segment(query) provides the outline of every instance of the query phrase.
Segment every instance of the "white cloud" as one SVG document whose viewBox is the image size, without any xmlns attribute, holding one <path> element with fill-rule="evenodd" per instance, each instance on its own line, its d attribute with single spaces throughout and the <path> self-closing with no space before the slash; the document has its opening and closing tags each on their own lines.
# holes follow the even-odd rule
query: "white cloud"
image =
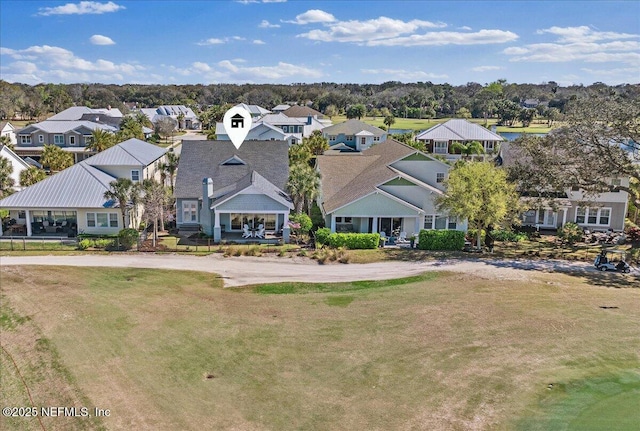
<svg viewBox="0 0 640 431">
<path fill-rule="evenodd" d="M 383 75 L 385 81 L 391 79 L 405 82 L 421 80 L 436 79 L 445 79 L 449 76 L 445 74 L 437 74 L 420 71 L 409 71 L 402 69 L 391 69 L 385 68 L 383 69 L 361 69 L 361 72 L 365 74 Z"/>
<path fill-rule="evenodd" d="M 69 15 L 76 14 L 80 15 L 87 14 L 99 14 L 115 12 L 126 8 L 111 1 L 103 3 L 92 1 L 82 1 L 76 4 L 70 3 L 61 6 L 40 8 L 38 14 L 43 16 L 56 15 Z"/>
<path fill-rule="evenodd" d="M 263 45 L 267 44 L 263 41 L 258 39 L 255 40 L 254 39 L 252 43 L 258 45 Z"/>
<path fill-rule="evenodd" d="M 217 64 L 225 70 L 233 74 L 228 77 L 235 81 L 270 80 L 276 80 L 291 77 L 299 77 L 318 78 L 323 76 L 322 72 L 314 69 L 283 62 L 279 62 L 276 66 L 239 66 L 228 60 L 223 60 Z"/>
<path fill-rule="evenodd" d="M 458 28 L 461 30 L 470 31 L 473 29 L 471 27 L 467 26 L 463 26 Z"/>
<path fill-rule="evenodd" d="M 211 68 L 208 64 L 201 62 L 194 62 L 192 65 L 192 66 L 195 70 L 203 72 L 207 72 L 211 70 Z"/>
<path fill-rule="evenodd" d="M 553 63 L 579 61 L 591 63 L 618 62 L 640 66 L 640 41 L 628 39 L 640 38 L 640 35 L 621 33 L 596 31 L 586 26 L 579 27 L 553 27 L 537 31 L 538 35 L 552 34 L 558 37 L 556 41 L 544 43 L 536 43 L 512 47 L 502 50 L 504 54 L 511 56 L 510 61 L 515 62 L 532 62 Z"/>
<path fill-rule="evenodd" d="M 452 32 L 448 31 L 436 32 L 430 32 L 423 34 L 416 34 L 409 36 L 392 38 L 380 40 L 367 41 L 367 46 L 433 46 L 456 45 L 471 45 L 490 44 L 505 43 L 518 39 L 518 35 L 510 31 L 496 30 L 482 30 L 471 33 Z"/>
<path fill-rule="evenodd" d="M 498 66 L 494 66 L 489 65 L 485 66 L 479 66 L 471 68 L 472 71 L 477 72 L 483 72 L 487 71 L 498 70 L 502 69 L 502 68 Z"/>
<path fill-rule="evenodd" d="M 285 22 L 297 24 L 302 25 L 312 23 L 330 23 L 336 21 L 335 17 L 331 14 L 317 9 L 312 9 L 304 13 L 297 15 L 295 20 Z"/>
<path fill-rule="evenodd" d="M 218 38 L 211 38 L 195 43 L 198 45 L 203 46 L 207 46 L 212 45 L 221 44 L 225 43 L 225 40 Z"/>
<path fill-rule="evenodd" d="M 100 35 L 94 35 L 90 37 L 90 42 L 95 45 L 114 45 L 115 43 L 112 39 L 106 36 Z"/>
<path fill-rule="evenodd" d="M 257 26 L 260 28 L 278 28 L 281 26 L 278 24 L 273 24 L 271 23 L 267 20 L 262 20 L 260 24 Z"/>
</svg>

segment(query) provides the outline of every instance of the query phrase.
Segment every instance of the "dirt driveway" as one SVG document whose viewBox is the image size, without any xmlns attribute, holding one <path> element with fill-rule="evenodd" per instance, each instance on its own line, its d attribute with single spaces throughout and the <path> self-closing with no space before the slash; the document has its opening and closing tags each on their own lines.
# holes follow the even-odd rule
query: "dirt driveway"
<svg viewBox="0 0 640 431">
<path fill-rule="evenodd" d="M 481 278 L 496 279 L 526 280 L 540 272 L 555 272 L 576 274 L 592 278 L 603 277 L 589 263 L 545 260 L 532 260 L 512 261 L 489 259 L 452 259 L 448 260 L 408 262 L 404 261 L 382 262 L 366 264 L 340 264 L 320 265 L 315 261 L 303 258 L 239 257 L 224 257 L 219 254 L 204 256 L 178 255 L 154 255 L 136 254 L 129 255 L 29 256 L 6 256 L 0 258 L 0 266 L 13 265 L 35 265 L 156 268 L 200 271 L 218 273 L 223 277 L 225 286 L 240 286 L 250 284 L 289 281 L 316 282 L 329 282 L 388 279 L 415 275 L 428 271 L 449 271 L 471 273 Z M 640 272 L 636 269 L 631 275 L 607 274 L 614 280 L 626 280 L 625 284 L 640 283 Z"/>
</svg>

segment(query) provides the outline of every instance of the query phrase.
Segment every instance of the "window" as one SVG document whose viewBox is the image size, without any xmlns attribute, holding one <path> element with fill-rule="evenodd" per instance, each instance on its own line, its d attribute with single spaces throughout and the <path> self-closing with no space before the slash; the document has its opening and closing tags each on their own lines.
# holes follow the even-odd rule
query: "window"
<svg viewBox="0 0 640 431">
<path fill-rule="evenodd" d="M 489 153 L 494 151 L 494 142 L 492 141 L 486 141 L 485 144 L 485 152 Z"/>
<path fill-rule="evenodd" d="M 350 136 L 346 136 L 346 140 L 348 141 L 352 141 L 354 138 L 354 136 L 352 135 L 348 135 Z"/>
<path fill-rule="evenodd" d="M 285 125 L 286 126 L 282 126 L 282 128 L 283 132 L 288 133 L 289 131 L 289 127 Z"/>
<path fill-rule="evenodd" d="M 87 220 L 87 226 L 90 227 L 95 227 L 96 225 L 96 220 L 95 213 L 88 213 L 86 214 Z"/>
<path fill-rule="evenodd" d="M 183 223 L 190 223 L 197 222 L 197 201 L 186 201 L 182 203 L 183 215 L 182 219 Z"/>
<path fill-rule="evenodd" d="M 380 137 L 379 136 L 375 136 L 374 138 L 374 142 L 378 142 L 380 141 Z"/>
<path fill-rule="evenodd" d="M 109 226 L 117 228 L 118 226 L 118 214 L 116 213 L 109 213 Z"/>
<path fill-rule="evenodd" d="M 69 145 L 76 145 L 76 140 L 75 136 L 70 136 L 69 139 Z"/>
<path fill-rule="evenodd" d="M 436 215 L 435 220 L 435 229 L 440 230 L 446 229 L 448 224 L 447 222 L 447 218 L 446 216 Z"/>
<path fill-rule="evenodd" d="M 611 208 L 579 207 L 576 211 L 576 223 L 579 224 L 586 224 L 584 223 L 595 225 L 608 226 L 610 223 L 611 212 Z"/>
<path fill-rule="evenodd" d="M 603 225 L 609 225 L 610 216 L 611 210 L 608 208 L 602 208 L 600 211 L 599 219 L 598 224 Z"/>
<path fill-rule="evenodd" d="M 432 215 L 427 215 L 425 216 L 424 229 L 430 230 L 433 229 L 434 216 Z"/>
<path fill-rule="evenodd" d="M 571 191 L 579 191 L 579 187 L 577 186 L 572 186 L 571 189 Z"/>
<path fill-rule="evenodd" d="M 576 222 L 577 224 L 581 224 L 585 223 L 586 210 L 587 209 L 583 207 L 579 207 L 576 211 Z"/>
<path fill-rule="evenodd" d="M 535 224 L 536 220 L 536 210 L 529 210 L 524 213 L 522 219 L 523 217 L 523 223 L 528 224 Z"/>
<path fill-rule="evenodd" d="M 38 142 L 40 143 L 44 143 L 44 135 L 38 135 Z"/>
<path fill-rule="evenodd" d="M 342 223 L 342 217 L 336 217 L 336 223 Z"/>
<path fill-rule="evenodd" d="M 19 210 L 18 213 L 17 218 L 20 219 L 26 219 L 26 211 L 24 210 Z"/>
<path fill-rule="evenodd" d="M 21 134 L 20 139 L 21 144 L 31 144 L 31 136 L 29 135 L 22 135 Z"/>
<path fill-rule="evenodd" d="M 448 152 L 448 142 L 446 141 L 436 141 L 434 144 L 434 150 L 433 152 L 437 154 L 447 154 Z"/>
<path fill-rule="evenodd" d="M 448 220 L 447 229 L 451 230 L 455 230 L 457 227 L 457 218 L 453 216 L 450 216 Z"/>
<path fill-rule="evenodd" d="M 589 208 L 591 209 L 587 209 L 588 216 L 587 217 L 587 222 L 590 224 L 596 224 L 597 222 L 597 210 L 593 209 L 595 208 Z"/>
<path fill-rule="evenodd" d="M 445 179 L 445 173 L 438 172 L 437 174 L 436 172 L 436 182 L 438 183 L 442 183 Z"/>
<path fill-rule="evenodd" d="M 57 145 L 64 145 L 64 135 L 54 135 L 54 144 Z"/>
<path fill-rule="evenodd" d="M 97 226 L 103 228 L 109 227 L 108 226 L 108 214 L 106 213 L 96 213 L 97 222 Z"/>
<path fill-rule="evenodd" d="M 117 227 L 117 221 L 118 213 L 86 213 L 87 221 L 87 227 L 92 227 L 109 228 L 109 219 L 114 216 L 115 220 L 115 227 Z"/>
<path fill-rule="evenodd" d="M 329 140 L 331 141 L 335 141 L 336 140 L 336 136 L 335 135 L 333 136 L 329 136 Z"/>
<path fill-rule="evenodd" d="M 140 171 L 138 170 L 132 170 L 131 173 L 131 180 L 135 182 L 139 182 L 140 180 Z"/>
</svg>

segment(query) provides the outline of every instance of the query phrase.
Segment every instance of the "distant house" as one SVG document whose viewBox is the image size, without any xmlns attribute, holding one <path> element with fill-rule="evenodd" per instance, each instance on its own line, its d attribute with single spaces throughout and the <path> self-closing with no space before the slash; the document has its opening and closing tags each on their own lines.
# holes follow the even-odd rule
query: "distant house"
<svg viewBox="0 0 640 431">
<path fill-rule="evenodd" d="M 117 118 L 121 119 L 123 116 L 122 112 L 118 109 L 109 107 L 105 108 L 89 108 L 85 106 L 75 106 L 66 109 L 48 118 L 47 121 L 74 121 L 81 120 L 84 115 L 91 114 L 102 114 L 113 118 Z"/>
<path fill-rule="evenodd" d="M 540 103 L 539 99 L 535 99 L 529 98 L 530 99 L 525 99 L 521 104 L 522 107 L 527 108 L 536 108 Z"/>
<path fill-rule="evenodd" d="M 285 116 L 292 118 L 297 118 L 307 122 L 311 118 L 315 120 L 321 124 L 322 128 L 327 127 L 332 125 L 332 121 L 328 118 L 318 111 L 314 109 L 307 106 L 294 105 L 288 109 L 282 112 Z"/>
<path fill-rule="evenodd" d="M 287 104 L 281 104 L 276 106 L 271 109 L 271 112 L 276 113 L 282 112 L 290 108 L 291 106 Z"/>
<path fill-rule="evenodd" d="M 141 108 L 140 112 L 147 116 L 154 125 L 163 118 L 169 117 L 176 120 L 177 128 L 182 129 L 198 130 L 201 129 L 201 124 L 197 116 L 192 109 L 183 105 L 164 105 L 154 108 Z"/>
<path fill-rule="evenodd" d="M 13 169 L 10 176 L 14 181 L 13 190 L 21 190 L 22 188 L 20 182 L 20 173 L 25 170 L 29 168 L 30 165 L 20 157 L 6 145 L 0 143 L 0 157 L 6 158 L 10 162 Z"/>
<path fill-rule="evenodd" d="M 104 192 L 110 189 L 110 183 L 118 178 L 128 178 L 135 182 L 150 178 L 160 179 L 159 164 L 165 162 L 166 149 L 135 139 L 130 139 L 87 159 L 1 200 L 0 208 L 9 210 L 10 216 L 15 222 L 5 234 L 33 236 L 38 235 L 74 235 L 78 233 L 101 234 L 113 234 L 125 227 L 131 227 L 131 218 L 127 218 L 123 223 L 118 203 L 104 198 Z"/>
<path fill-rule="evenodd" d="M 460 153 L 453 150 L 452 145 L 456 143 L 466 144 L 473 141 L 477 141 L 483 146 L 485 153 L 490 154 L 498 150 L 500 143 L 505 140 L 499 135 L 481 126 L 463 119 L 453 119 L 432 127 L 416 136 L 416 140 L 425 144 L 426 152 L 445 156 L 448 159 L 455 159 L 460 158 Z"/>
<path fill-rule="evenodd" d="M 286 133 L 281 129 L 275 126 L 273 126 L 267 123 L 258 122 L 253 124 L 244 141 L 266 141 L 271 140 L 286 141 L 290 145 L 296 144 L 301 142 L 301 137 L 290 133 Z M 217 123 L 215 131 L 217 139 L 221 141 L 230 141 L 230 140 L 223 123 Z"/>
<path fill-rule="evenodd" d="M 304 118 L 290 117 L 282 113 L 270 114 L 265 115 L 255 122 L 266 123 L 279 128 L 285 133 L 291 134 L 295 135 L 298 139 L 302 139 L 304 137 L 308 137 L 316 130 L 321 130 L 326 126 L 311 116 Z"/>
<path fill-rule="evenodd" d="M 374 144 L 380 143 L 387 140 L 387 132 L 379 128 L 367 124 L 361 121 L 355 119 L 351 119 L 341 123 L 322 129 L 323 136 L 328 139 L 330 148 L 342 144 L 356 151 L 362 151 L 369 148 Z"/>
<path fill-rule="evenodd" d="M 232 241 L 250 238 L 261 241 L 267 237 L 281 238 L 286 242 L 289 236 L 288 217 L 293 205 L 285 190 L 288 179 L 288 144 L 283 141 L 247 141 L 238 149 L 229 141 L 183 141 L 175 189 L 177 212 L 177 226 L 182 231 L 201 230 L 218 242 L 224 240 Z M 261 239 L 259 234 L 261 225 L 264 230 Z"/>
<path fill-rule="evenodd" d="M 5 136 L 9 137 L 10 144 L 15 145 L 17 144 L 17 140 L 15 128 L 11 123 L 6 121 L 2 121 L 1 123 L 0 121 L 0 136 L 4 137 Z"/>
<path fill-rule="evenodd" d="M 593 196 L 588 196 L 578 187 L 573 187 L 569 189 L 556 191 L 553 201 L 541 204 L 534 194 L 527 190 L 521 190 L 521 199 L 524 204 L 529 205 L 529 209 L 522 214 L 522 224 L 526 226 L 533 226 L 539 229 L 546 229 L 555 230 L 569 222 L 573 222 L 586 229 L 593 231 L 606 231 L 610 229 L 622 232 L 628 208 L 628 194 L 623 191 L 608 192 Z M 496 160 L 498 165 L 508 167 L 515 162 L 515 156 L 510 143 L 505 141 L 501 146 L 498 156 Z M 629 186 L 629 178 L 613 175 L 606 180 L 613 186 Z"/>
<path fill-rule="evenodd" d="M 258 105 L 250 105 L 243 103 L 239 104 L 235 106 L 239 106 L 243 108 L 250 113 L 252 118 L 257 118 L 270 113 L 272 112 Z"/>
<path fill-rule="evenodd" d="M 435 197 L 442 194 L 444 190 L 443 182 L 451 169 L 449 165 L 415 149 L 392 139 L 387 140 L 357 153 L 344 153 L 337 155 L 323 155 L 317 157 L 317 167 L 321 176 L 321 189 L 317 201 L 325 220 L 325 224 L 334 232 L 383 232 L 387 236 L 397 236 L 403 231 L 408 236 L 416 234 L 422 229 L 443 229 L 466 230 L 466 221 L 461 221 L 437 209 L 434 202 Z"/>
</svg>

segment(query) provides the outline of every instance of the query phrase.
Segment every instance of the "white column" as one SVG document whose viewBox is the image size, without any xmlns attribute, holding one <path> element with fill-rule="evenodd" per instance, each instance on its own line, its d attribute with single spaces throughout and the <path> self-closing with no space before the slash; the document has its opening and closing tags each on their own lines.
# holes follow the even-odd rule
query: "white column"
<svg viewBox="0 0 640 431">
<path fill-rule="evenodd" d="M 414 233 L 415 235 L 419 235 L 418 234 L 420 230 L 420 222 L 422 218 L 422 216 L 418 216 L 415 218 Z"/>
<path fill-rule="evenodd" d="M 370 233 L 377 233 L 378 231 L 378 217 L 373 217 L 372 220 L 372 232 Z"/>
<path fill-rule="evenodd" d="M 284 218 L 283 228 L 288 227 L 289 219 L 289 212 L 285 212 L 284 214 L 283 212 Z"/>
<path fill-rule="evenodd" d="M 331 214 L 331 224 L 330 229 L 332 233 L 336 232 L 336 218 L 334 214 Z"/>
<path fill-rule="evenodd" d="M 567 213 L 568 209 L 567 208 L 563 208 L 563 213 L 562 226 L 564 226 L 566 224 L 567 220 Z"/>
<path fill-rule="evenodd" d="M 30 237 L 32 236 L 32 230 L 31 219 L 31 215 L 29 210 L 25 210 L 26 226 L 27 232 L 27 236 Z"/>
<path fill-rule="evenodd" d="M 220 213 L 217 211 L 215 211 L 214 222 L 214 228 L 220 228 Z"/>
</svg>

